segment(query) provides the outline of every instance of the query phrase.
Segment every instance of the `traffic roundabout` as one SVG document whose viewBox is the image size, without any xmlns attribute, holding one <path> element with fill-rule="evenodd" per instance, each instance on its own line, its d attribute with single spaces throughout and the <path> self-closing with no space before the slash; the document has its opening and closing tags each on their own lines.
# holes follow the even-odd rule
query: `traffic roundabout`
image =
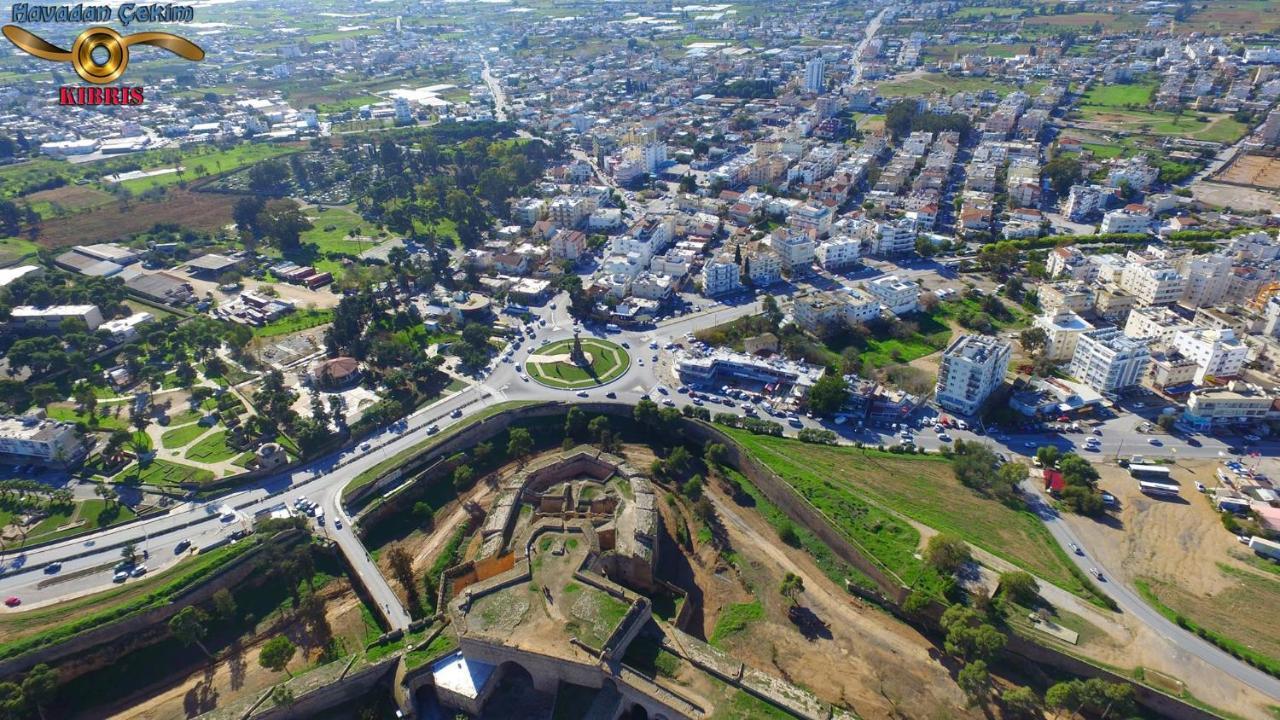
<svg viewBox="0 0 1280 720">
<path fill-rule="evenodd" d="M 630 367 L 630 357 L 626 350 L 617 344 L 600 338 L 585 338 L 575 337 L 550 342 L 537 349 L 525 360 L 525 369 L 529 377 L 540 384 L 551 388 L 577 391 L 605 385 L 624 375 Z"/>
</svg>

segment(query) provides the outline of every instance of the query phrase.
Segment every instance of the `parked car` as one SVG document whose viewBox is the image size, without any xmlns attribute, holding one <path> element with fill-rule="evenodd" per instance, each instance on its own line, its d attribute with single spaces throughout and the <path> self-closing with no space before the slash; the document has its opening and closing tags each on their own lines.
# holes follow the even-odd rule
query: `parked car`
<svg viewBox="0 0 1280 720">
<path fill-rule="evenodd" d="M 148 571 L 148 567 L 144 564 L 145 565 L 139 565 L 132 570 L 131 575 L 136 578 L 139 578 L 145 575 Z"/>
<path fill-rule="evenodd" d="M 5 605 L 9 607 L 16 607 L 21 604 L 21 600 L 15 596 L 11 596 L 5 599 Z"/>
<path fill-rule="evenodd" d="M 54 574 L 60 571 L 62 567 L 62 563 L 57 561 L 49 563 L 44 569 L 45 574 Z"/>
<path fill-rule="evenodd" d="M 177 543 L 174 550 L 175 554 L 181 553 L 187 550 L 191 545 L 191 541 L 184 538 Z M 302 500 L 299 504 L 301 507 L 301 503 L 306 501 Z"/>
<path fill-rule="evenodd" d="M 113 582 L 120 583 L 125 582 L 129 577 L 129 572 L 122 570 L 115 572 L 113 578 Z"/>
</svg>

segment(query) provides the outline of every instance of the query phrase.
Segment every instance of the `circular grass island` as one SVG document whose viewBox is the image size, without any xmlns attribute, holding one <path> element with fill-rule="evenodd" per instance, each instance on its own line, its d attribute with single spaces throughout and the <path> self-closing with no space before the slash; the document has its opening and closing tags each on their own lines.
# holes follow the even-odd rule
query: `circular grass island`
<svg viewBox="0 0 1280 720">
<path fill-rule="evenodd" d="M 587 363 L 579 364 L 572 359 L 574 340 L 571 338 L 548 343 L 538 349 L 525 360 L 525 368 L 530 378 L 543 385 L 557 389 L 572 390 L 581 390 L 606 384 L 623 375 L 630 366 L 630 359 L 626 350 L 615 343 L 598 338 L 582 338 L 580 342 Z"/>
</svg>

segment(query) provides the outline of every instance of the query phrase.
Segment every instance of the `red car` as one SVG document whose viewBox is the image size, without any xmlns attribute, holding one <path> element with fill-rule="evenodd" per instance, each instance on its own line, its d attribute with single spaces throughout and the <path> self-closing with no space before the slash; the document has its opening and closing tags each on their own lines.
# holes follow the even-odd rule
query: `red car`
<svg viewBox="0 0 1280 720">
<path fill-rule="evenodd" d="M 20 605 L 21 601 L 18 597 L 14 596 L 10 596 L 5 601 L 5 605 L 9 607 L 15 607 Z"/>
</svg>

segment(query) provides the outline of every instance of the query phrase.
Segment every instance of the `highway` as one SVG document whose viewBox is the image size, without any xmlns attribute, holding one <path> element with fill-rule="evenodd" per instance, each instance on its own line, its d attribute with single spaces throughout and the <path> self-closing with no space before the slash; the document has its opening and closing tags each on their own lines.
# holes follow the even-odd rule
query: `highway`
<svg viewBox="0 0 1280 720">
<path fill-rule="evenodd" d="M 223 540 L 236 530 L 250 527 L 254 515 L 282 507 L 301 495 L 323 504 L 328 521 L 316 531 L 334 540 L 361 577 L 392 627 L 404 628 L 410 617 L 351 529 L 350 520 L 340 502 L 342 490 L 360 472 L 432 436 L 431 428 L 463 423 L 480 409 L 509 400 L 582 402 L 575 392 L 548 388 L 523 378 L 519 363 L 495 362 L 489 376 L 350 447 L 211 502 L 181 504 L 154 518 L 5 557 L 0 565 L 0 595 L 21 597 L 23 605 L 15 612 L 112 587 L 113 566 L 120 560 L 120 546 L 131 541 L 151 553 L 146 562 L 153 573 L 175 564 L 181 557 L 173 551 L 181 538 L 201 547 Z M 613 341 L 630 344 L 633 363 L 625 374 L 605 387 L 589 390 L 587 401 L 603 400 L 606 392 L 613 392 L 619 402 L 634 404 L 647 395 L 678 407 L 691 403 L 688 396 L 676 392 L 672 376 L 659 377 L 652 355 L 669 360 L 667 351 L 647 349 L 650 341 L 662 346 L 693 331 L 762 311 L 755 300 L 738 305 L 708 304 L 703 311 L 669 320 L 654 328 L 606 335 Z M 1186 438 L 1160 434 L 1157 446 L 1138 427 L 1155 417 L 1159 408 L 1133 405 L 1100 422 L 1100 452 L 1081 451 L 1086 457 L 1113 458 L 1139 453 L 1150 457 L 1215 458 L 1227 455 L 1228 444 L 1213 437 Z M 1173 650 L 1200 658 L 1222 672 L 1274 697 L 1280 697 L 1280 681 L 1249 667 L 1164 619 L 1128 588 L 1111 581 L 1102 585 L 1123 609 L 1170 641 Z M 978 435 L 970 431 L 949 430 L 952 439 L 987 441 L 1007 455 L 1031 456 L 1040 445 L 1053 444 L 1065 449 L 1078 449 L 1090 435 L 1045 433 Z M 567 297 L 562 294 L 535 313 L 545 322 L 514 356 L 519 361 L 544 343 L 572 336 L 573 322 L 567 312 Z M 893 445 L 898 431 L 891 427 L 853 428 L 801 418 L 803 427 L 825 427 L 836 431 L 844 442 Z M 1029 488 L 1047 527 L 1064 549 L 1079 541 L 1047 505 L 1043 505 L 1035 488 Z M 934 413 L 926 408 L 912 415 L 916 444 L 933 451 L 947 443 L 929 428 L 917 429 L 921 421 Z M 707 402 L 704 406 L 712 412 L 742 412 L 742 408 Z M 1072 557 L 1084 570 L 1097 565 L 1087 557 Z M 61 571 L 49 575 L 44 569 L 50 562 L 62 561 Z M 1269 455 L 1278 450 L 1273 442 L 1256 448 Z M 235 518 L 223 519 L 225 506 L 234 508 Z M 670 390 L 666 395 L 654 391 L 659 384 Z M 1114 574 L 1099 566 L 1108 578 Z M 462 417 L 449 417 L 457 409 Z"/>
</svg>

